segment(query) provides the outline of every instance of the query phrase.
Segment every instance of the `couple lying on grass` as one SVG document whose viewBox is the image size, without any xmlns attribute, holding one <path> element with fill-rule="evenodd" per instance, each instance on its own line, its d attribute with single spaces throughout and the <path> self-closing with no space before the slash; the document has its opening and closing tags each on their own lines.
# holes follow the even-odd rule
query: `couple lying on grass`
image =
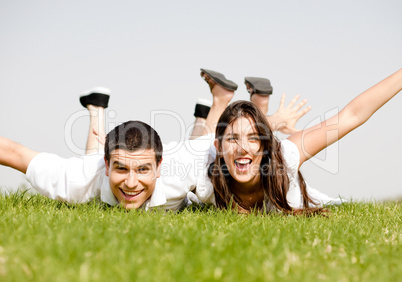
<svg viewBox="0 0 402 282">
<path fill-rule="evenodd" d="M 6 138 L 0 137 L 0 163 L 26 173 L 28 179 L 34 188 L 47 197 L 75 203 L 86 202 L 97 197 L 111 205 L 122 204 L 126 209 L 160 207 L 164 209 L 178 210 L 182 207 L 189 192 L 194 192 L 199 201 L 225 209 L 233 209 L 240 212 L 261 211 L 279 211 L 285 213 L 313 213 L 323 211 L 322 206 L 331 199 L 306 185 L 299 171 L 300 166 L 307 160 L 367 121 L 376 111 L 402 89 L 402 68 L 390 76 L 356 97 L 337 114 L 322 123 L 301 131 L 294 130 L 294 124 L 309 108 L 299 111 L 306 101 L 294 106 L 296 98 L 284 109 L 284 97 L 277 113 L 267 118 L 265 114 L 268 107 L 269 83 L 262 79 L 245 80 L 253 102 L 239 101 L 227 106 L 237 88 L 236 84 L 228 80 L 222 74 L 202 69 L 201 74 L 208 83 L 213 95 L 213 102 L 203 127 L 198 127 L 193 134 L 192 139 L 180 145 L 174 153 L 163 154 L 163 150 L 172 151 L 172 145 L 163 147 L 157 132 L 147 124 L 137 121 L 129 121 L 118 126 L 108 133 L 104 142 L 104 155 L 90 154 L 77 158 L 65 159 L 52 154 L 35 152 Z M 99 139 L 102 144 L 102 128 L 96 128 L 96 124 L 103 124 L 103 108 L 107 106 L 107 96 L 93 93 L 81 98 L 81 103 L 91 111 L 98 111 L 98 115 L 91 115 L 91 125 L 95 125 L 95 132 L 90 132 L 87 145 L 88 153 L 92 151 Z M 292 134 L 285 141 L 277 141 L 271 130 L 281 130 Z M 173 163 L 189 168 L 184 175 L 179 175 L 171 169 Z M 215 134 L 202 135 L 214 128 Z M 327 134 L 334 130 L 339 134 Z"/>
</svg>

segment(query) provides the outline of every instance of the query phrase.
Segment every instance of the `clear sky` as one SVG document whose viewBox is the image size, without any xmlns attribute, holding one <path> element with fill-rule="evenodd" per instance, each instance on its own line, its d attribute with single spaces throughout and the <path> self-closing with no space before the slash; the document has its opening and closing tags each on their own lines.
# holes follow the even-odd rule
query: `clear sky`
<svg viewBox="0 0 402 282">
<path fill-rule="evenodd" d="M 402 67 L 402 2 L 397 0 L 373 1 L 254 1 L 120 1 L 56 1 L 0 0 L 0 134 L 23 144 L 35 150 L 56 153 L 65 157 L 75 156 L 81 153 L 85 145 L 89 123 L 78 101 L 81 91 L 96 86 L 104 86 L 113 90 L 108 113 L 108 127 L 130 119 L 139 119 L 153 124 L 165 143 L 181 139 L 193 122 L 194 105 L 197 98 L 211 98 L 207 86 L 199 77 L 199 67 L 220 71 L 240 85 L 233 100 L 249 99 L 244 84 L 244 76 L 269 77 L 274 88 L 270 106 L 270 114 L 276 109 L 281 93 L 286 92 L 289 97 L 298 94 L 308 99 L 314 109 L 300 121 L 299 128 L 318 123 L 327 114 L 340 109 L 355 96 Z M 402 172 L 401 123 L 402 93 L 377 112 L 366 124 L 301 168 L 308 182 L 313 187 L 332 196 L 340 195 L 358 200 L 384 199 L 402 196 L 402 186 L 399 178 Z M 24 181 L 24 175 L 0 166 L 1 189 L 13 189 Z M 155 114 L 155 110 L 170 111 L 175 114 Z"/>
</svg>

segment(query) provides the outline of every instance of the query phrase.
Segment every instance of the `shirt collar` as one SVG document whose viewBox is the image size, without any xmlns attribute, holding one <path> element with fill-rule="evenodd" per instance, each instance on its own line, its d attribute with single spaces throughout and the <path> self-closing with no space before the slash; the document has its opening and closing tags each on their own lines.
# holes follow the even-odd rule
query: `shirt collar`
<svg viewBox="0 0 402 282">
<path fill-rule="evenodd" d="M 146 210 L 153 207 L 162 206 L 166 204 L 167 202 L 166 196 L 164 193 L 162 188 L 157 184 L 161 183 L 157 180 L 154 190 L 152 195 L 148 201 L 144 203 L 145 209 Z"/>
<path fill-rule="evenodd" d="M 105 175 L 104 175 L 102 180 L 101 187 L 101 200 L 106 203 L 110 205 L 117 205 L 120 203 L 114 195 L 110 187 L 109 180 L 109 178 Z"/>
</svg>

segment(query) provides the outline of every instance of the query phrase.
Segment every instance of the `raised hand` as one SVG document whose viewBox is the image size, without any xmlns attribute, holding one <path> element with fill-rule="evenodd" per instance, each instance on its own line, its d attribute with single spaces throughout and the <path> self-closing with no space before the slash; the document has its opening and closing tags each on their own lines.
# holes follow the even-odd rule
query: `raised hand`
<svg viewBox="0 0 402 282">
<path fill-rule="evenodd" d="M 301 95 L 296 95 L 285 108 L 286 94 L 283 94 L 278 108 L 276 112 L 271 116 L 267 117 L 270 124 L 273 130 L 279 131 L 285 134 L 292 134 L 300 131 L 295 127 L 299 119 L 311 110 L 312 107 L 310 106 L 303 108 L 307 102 L 307 99 L 303 99 L 301 102 L 297 103 Z"/>
</svg>

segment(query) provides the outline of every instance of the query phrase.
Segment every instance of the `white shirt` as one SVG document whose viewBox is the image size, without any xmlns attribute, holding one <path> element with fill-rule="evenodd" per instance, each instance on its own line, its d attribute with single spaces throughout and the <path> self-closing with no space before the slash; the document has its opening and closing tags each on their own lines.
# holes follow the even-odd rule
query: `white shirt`
<svg viewBox="0 0 402 282">
<path fill-rule="evenodd" d="M 193 140 L 189 140 L 182 143 L 173 142 L 164 146 L 163 160 L 161 166 L 161 176 L 157 179 L 153 195 L 140 207 L 146 209 L 153 207 L 161 207 L 165 209 L 178 210 L 184 205 L 183 201 L 188 192 L 196 190 L 197 197 L 203 202 L 209 204 L 215 204 L 213 187 L 208 175 L 208 167 L 215 160 L 216 151 L 213 145 L 214 135 L 210 134 Z M 66 201 L 72 203 L 83 203 L 99 197 L 102 201 L 111 205 L 118 205 L 118 201 L 110 189 L 109 180 L 105 173 L 106 168 L 103 154 L 86 155 L 79 157 L 65 159 L 53 154 L 39 153 L 29 164 L 26 174 L 28 180 L 37 191 L 48 198 Z M 299 153 L 295 144 L 285 139 L 282 143 L 282 153 L 288 168 L 288 175 L 290 183 L 287 198 L 290 205 L 295 208 L 302 208 L 302 198 L 298 182 Z M 307 186 L 309 194 L 322 205 L 335 200 Z"/>
<path fill-rule="evenodd" d="M 33 187 L 41 194 L 49 198 L 74 203 L 84 203 L 99 197 L 102 201 L 112 205 L 118 205 L 118 201 L 110 189 L 109 180 L 105 173 L 106 169 L 103 154 L 95 154 L 65 159 L 54 154 L 40 153 L 31 160 L 26 173 L 26 177 Z M 161 166 L 161 177 L 157 179 L 153 195 L 140 207 L 147 210 L 152 207 L 161 206 L 166 209 L 178 210 L 184 205 L 183 200 L 189 191 L 194 190 L 201 174 L 214 139 L 214 135 L 207 135 L 193 140 L 189 140 L 182 143 L 172 142 L 164 146 L 163 160 Z"/>
</svg>

